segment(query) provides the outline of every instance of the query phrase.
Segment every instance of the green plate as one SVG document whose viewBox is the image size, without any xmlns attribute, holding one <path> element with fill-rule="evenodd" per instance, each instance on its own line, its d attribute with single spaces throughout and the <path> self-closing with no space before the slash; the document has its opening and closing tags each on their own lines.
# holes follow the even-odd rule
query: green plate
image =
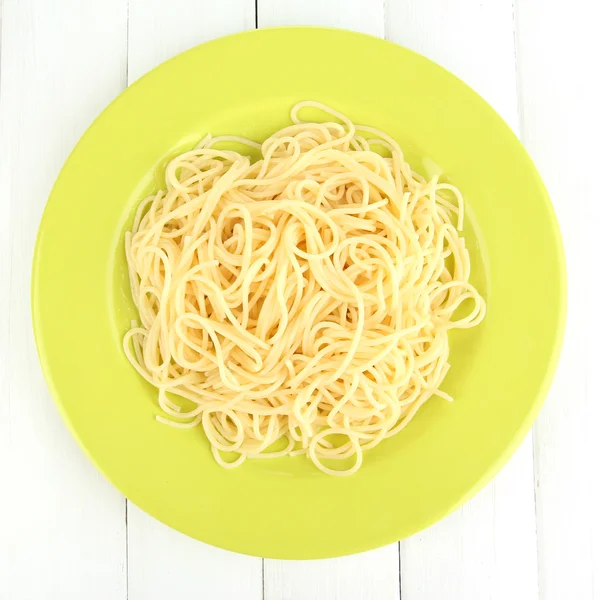
<svg viewBox="0 0 600 600">
<path fill-rule="evenodd" d="M 434 523 L 461 505 L 494 476 L 525 436 L 540 408 L 554 372 L 563 335 L 566 299 L 565 269 L 559 230 L 544 186 L 525 150 L 501 118 L 471 89 L 439 66 L 402 47 L 368 36 L 336 30 L 305 28 L 285 28 L 249 32 L 201 45 L 163 64 L 129 88 L 96 119 L 67 161 L 52 192 L 39 232 L 33 268 L 33 319 L 40 358 L 50 390 L 70 430 L 98 468 L 125 496 L 160 521 L 203 542 L 244 553 L 275 558 L 318 558 L 355 553 L 402 539 Z M 302 99 L 319 100 L 396 137 L 416 170 L 424 171 L 433 160 L 464 193 L 468 205 L 466 234 L 473 260 L 473 280 L 489 302 L 486 321 L 476 329 L 454 332 L 451 342 L 451 371 L 442 387 L 456 398 L 454 403 L 432 398 L 405 431 L 366 453 L 363 468 L 351 478 L 322 475 L 303 457 L 250 461 L 234 471 L 217 467 L 201 430 L 178 430 L 156 423 L 156 395 L 127 362 L 120 343 L 135 313 L 128 288 L 122 237 L 143 194 L 163 186 L 162 172 L 169 156 L 193 146 L 206 132 L 243 135 L 261 140 L 288 123 L 290 106 Z"/>
</svg>

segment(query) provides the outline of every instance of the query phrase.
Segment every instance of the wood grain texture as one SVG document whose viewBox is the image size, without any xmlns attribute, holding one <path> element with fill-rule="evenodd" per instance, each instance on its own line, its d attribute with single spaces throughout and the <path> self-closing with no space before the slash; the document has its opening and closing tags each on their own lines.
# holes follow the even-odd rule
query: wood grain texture
<svg viewBox="0 0 600 600">
<path fill-rule="evenodd" d="M 258 27 L 287 26 L 297 26 L 306 25 L 343 28 L 383 37 L 385 29 L 384 22 L 384 0 L 258 0 Z"/>
<path fill-rule="evenodd" d="M 4 0 L 2 10 L 0 84 L 0 378 L 0 599 L 27 600 L 34 598 L 59 598 L 63 600 L 126 600 L 124 501 L 87 460 L 62 423 L 41 375 L 31 328 L 29 281 L 36 231 L 48 194 L 60 167 L 81 134 L 97 114 L 125 85 L 126 45 L 126 1 L 108 0 L 98 3 L 61 0 L 60 9 L 50 0 Z"/>
<path fill-rule="evenodd" d="M 188 538 L 159 523 L 129 502 L 128 507 L 128 562 L 129 600 L 190 600 L 194 599 L 227 600 L 237 598 L 256 600 L 262 599 L 262 560 L 220 550 Z M 217 2 L 205 0 L 174 0 L 167 2 L 160 0 L 130 0 L 129 10 L 128 79 L 132 82 L 160 63 L 189 48 L 213 38 L 255 27 L 254 0 L 225 0 Z"/>
<path fill-rule="evenodd" d="M 540 567 L 540 600 L 596 600 L 600 599 L 600 488 L 597 462 L 600 452 L 598 389 L 600 385 L 599 355 L 600 319 L 596 304 L 599 210 L 595 182 L 599 161 L 600 116 L 597 97 L 600 47 L 597 25 L 600 18 L 600 8 L 597 2 L 574 0 L 567 5 L 556 0 L 518 0 L 516 17 L 523 141 L 539 169 L 552 199 L 561 227 L 567 259 L 569 290 L 569 313 L 561 362 L 550 394 L 535 427 L 536 485 Z"/>
<path fill-rule="evenodd" d="M 397 600 L 400 593 L 398 548 L 396 544 L 385 548 L 355 556 L 331 560 L 304 562 L 264 560 L 265 600 Z M 336 0 L 332 1 L 316 0 L 258 0 L 258 24 L 262 27 L 290 25 L 313 25 L 344 28 L 383 37 L 385 30 L 383 0 Z"/>
<path fill-rule="evenodd" d="M 439 524 L 401 544 L 402 586 L 402 600 L 425 600 L 441 598 L 445 600 L 498 600 L 506 598 L 517 600 L 530 600 L 538 596 L 535 508 L 533 489 L 533 457 L 531 436 L 528 436 L 521 448 L 496 479 L 469 503 Z M 480 93 L 504 118 L 514 130 L 518 131 L 518 112 L 513 9 L 510 1 L 485 2 L 470 0 L 449 3 L 442 0 L 387 0 L 386 37 L 421 53 L 447 68 Z"/>
<path fill-rule="evenodd" d="M 399 561 L 397 545 L 348 558 L 305 562 L 262 561 L 212 548 L 170 530 L 129 503 L 125 526 L 125 500 L 94 469 L 67 432 L 49 396 L 38 363 L 30 325 L 29 278 L 36 231 L 50 188 L 65 158 L 92 119 L 127 85 L 167 58 L 208 39 L 255 27 L 255 0 L 102 0 L 0 0 L 0 489 L 0 599 L 59 598 L 63 600 L 190 600 L 194 599 L 295 600 L 399 600 Z M 598 166 L 600 123 L 595 90 L 600 52 L 599 3 L 583 0 L 454 0 L 258 0 L 258 25 L 316 25 L 342 27 L 385 37 L 422 53 L 451 70 L 486 98 L 522 137 L 546 181 L 561 224 L 569 267 L 570 315 L 563 355 L 554 386 L 534 432 L 535 470 L 530 436 L 491 485 L 464 507 L 440 523 L 401 544 L 402 600 L 600 600 L 600 489 L 595 458 L 600 455 L 600 438 L 594 429 L 600 418 L 596 340 L 600 334 L 600 318 L 593 302 L 600 211 L 592 178 Z"/>
<path fill-rule="evenodd" d="M 265 560 L 265 573 L 264 600 L 400 600 L 400 588 L 397 546 L 393 545 L 369 552 L 341 558 L 313 561 L 285 561 Z"/>
</svg>

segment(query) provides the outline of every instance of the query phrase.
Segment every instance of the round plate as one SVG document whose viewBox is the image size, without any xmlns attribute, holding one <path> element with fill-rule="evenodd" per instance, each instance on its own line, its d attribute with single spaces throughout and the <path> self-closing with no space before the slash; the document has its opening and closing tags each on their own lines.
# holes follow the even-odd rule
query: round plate
<svg viewBox="0 0 600 600">
<path fill-rule="evenodd" d="M 99 469 L 127 497 L 157 519 L 204 542 L 243 553 L 276 558 L 319 558 L 354 553 L 390 543 L 419 531 L 456 509 L 492 478 L 517 447 L 538 413 L 557 362 L 565 318 L 565 271 L 559 230 L 544 186 L 524 149 L 500 117 L 471 89 L 443 69 L 415 53 L 379 39 L 343 31 L 309 28 L 287 28 L 247 32 L 199 46 L 163 64 L 129 88 L 92 124 L 67 161 L 52 192 L 39 232 L 33 270 L 33 317 L 40 358 L 51 392 L 70 430 Z M 248 461 L 241 468 L 226 470 L 215 464 L 202 430 L 176 430 L 156 422 L 157 406 L 154 390 L 129 365 L 122 350 L 122 338 L 135 314 L 128 287 L 123 238 L 139 200 L 164 185 L 162 174 L 168 158 L 194 145 L 205 133 L 241 135 L 261 140 L 288 123 L 290 106 L 305 98 L 327 103 L 359 122 L 384 130 L 401 142 L 414 169 L 425 173 L 431 160 L 443 168 L 445 176 L 463 191 L 468 205 L 466 235 L 473 262 L 473 279 L 488 301 L 488 314 L 481 327 L 452 333 L 451 370 L 442 387 L 456 398 L 454 404 L 434 397 L 403 432 L 366 453 L 363 468 L 350 478 L 322 475 L 303 457 Z"/>
</svg>

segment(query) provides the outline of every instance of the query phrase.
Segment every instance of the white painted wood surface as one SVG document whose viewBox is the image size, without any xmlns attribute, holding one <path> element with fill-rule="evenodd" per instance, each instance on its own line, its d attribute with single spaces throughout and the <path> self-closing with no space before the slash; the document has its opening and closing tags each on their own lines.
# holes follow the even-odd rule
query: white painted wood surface
<svg viewBox="0 0 600 600">
<path fill-rule="evenodd" d="M 600 120 L 593 82 L 597 84 L 600 44 L 596 29 L 600 8 L 587 0 L 484 0 L 191 0 L 0 0 L 0 485 L 0 600 L 39 598 L 139 600 L 169 599 L 328 600 L 501 600 L 600 600 L 600 490 L 595 459 L 600 456 L 599 405 L 596 400 L 599 318 L 593 302 L 597 249 L 594 236 L 600 224 L 600 211 L 592 178 L 599 161 Z M 304 24 L 337 26 L 382 36 L 423 53 L 457 74 L 488 100 L 522 138 L 538 164 L 556 206 L 565 241 L 570 279 L 570 318 L 563 357 L 553 389 L 536 427 L 501 474 L 467 505 L 436 526 L 399 544 L 356 556 L 326 561 L 287 562 L 244 557 L 200 544 L 161 525 L 124 500 L 92 467 L 64 428 L 46 390 L 35 354 L 29 318 L 29 279 L 35 232 L 52 182 L 72 146 L 97 113 L 129 83 L 175 53 L 212 38 L 256 26 Z"/>
</svg>

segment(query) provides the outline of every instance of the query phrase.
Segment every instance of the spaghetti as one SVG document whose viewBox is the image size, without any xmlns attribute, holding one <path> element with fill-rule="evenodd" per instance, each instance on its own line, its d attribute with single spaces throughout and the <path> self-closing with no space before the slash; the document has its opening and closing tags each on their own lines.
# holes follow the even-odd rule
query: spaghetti
<svg viewBox="0 0 600 600">
<path fill-rule="evenodd" d="M 451 399 L 439 388 L 449 368 L 448 330 L 476 326 L 485 315 L 485 302 L 469 281 L 470 257 L 461 236 L 464 208 L 460 190 L 435 178 L 429 181 L 412 171 L 395 140 L 368 126 L 356 126 L 342 114 L 318 103 L 301 102 L 292 109 L 292 125 L 273 134 L 261 145 L 237 137 L 205 137 L 196 148 L 173 159 L 165 170 L 166 189 L 141 202 L 125 241 L 132 293 L 140 319 L 124 337 L 125 354 L 141 375 L 158 389 L 159 421 L 181 428 L 203 427 L 219 465 L 234 468 L 246 459 L 305 454 L 321 471 L 346 476 L 360 469 L 363 453 L 403 429 L 432 394 Z M 215 148 L 220 142 L 239 141 L 260 150 L 263 158 L 255 163 L 237 152 Z M 330 120 L 321 123 L 301 121 L 298 112 L 307 107 L 327 112 Z M 468 315 L 451 318 L 464 301 L 470 301 Z M 236 453 L 232 462 L 223 453 Z"/>
</svg>

